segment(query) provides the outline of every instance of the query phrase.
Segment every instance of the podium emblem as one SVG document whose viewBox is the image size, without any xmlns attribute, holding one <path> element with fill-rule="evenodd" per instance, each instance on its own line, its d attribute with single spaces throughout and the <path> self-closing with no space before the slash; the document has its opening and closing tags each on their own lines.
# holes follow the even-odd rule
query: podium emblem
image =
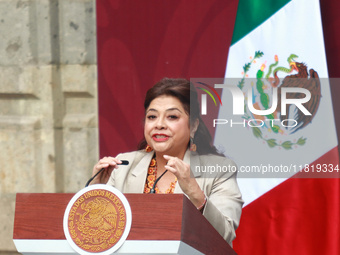
<svg viewBox="0 0 340 255">
<path fill-rule="evenodd" d="M 65 236 L 69 243 L 76 252 L 80 254 L 99 254 L 103 255 L 110 254 L 117 250 L 125 241 L 129 233 L 131 226 L 132 217 L 130 205 L 124 195 L 114 187 L 102 184 L 92 185 L 79 191 L 70 201 L 65 211 L 63 224 Z"/>
</svg>

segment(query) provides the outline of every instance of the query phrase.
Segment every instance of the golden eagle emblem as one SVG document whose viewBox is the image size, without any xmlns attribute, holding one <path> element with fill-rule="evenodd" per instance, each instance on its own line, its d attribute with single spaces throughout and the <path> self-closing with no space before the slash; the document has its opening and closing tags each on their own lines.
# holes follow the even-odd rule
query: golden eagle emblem
<svg viewBox="0 0 340 255">
<path fill-rule="evenodd" d="M 71 238 L 75 245 L 83 250 L 91 252 L 100 252 L 108 250 L 114 247 L 119 241 L 121 239 L 126 228 L 127 218 L 127 213 L 124 205 L 122 201 L 115 193 L 102 189 L 94 189 L 86 192 L 77 199 L 70 208 L 68 218 L 68 229 Z"/>
<path fill-rule="evenodd" d="M 84 242 L 90 244 L 100 244 L 106 241 L 110 237 L 111 233 L 115 231 L 116 227 L 117 217 L 117 212 L 114 206 L 105 198 L 98 197 L 93 200 L 87 203 L 83 203 L 80 208 L 85 212 L 79 215 L 79 219 L 76 223 L 78 229 L 83 237 Z"/>
</svg>

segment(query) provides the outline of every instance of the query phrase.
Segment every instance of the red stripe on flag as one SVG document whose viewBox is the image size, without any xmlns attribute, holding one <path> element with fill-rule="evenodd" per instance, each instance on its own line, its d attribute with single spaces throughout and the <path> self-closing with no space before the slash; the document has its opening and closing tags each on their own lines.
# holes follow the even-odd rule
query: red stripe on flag
<svg viewBox="0 0 340 255">
<path fill-rule="evenodd" d="M 340 210 L 340 178 L 290 178 L 263 195 L 245 207 L 243 211 L 239 228 L 237 230 L 237 237 L 234 242 L 234 249 L 240 255 L 289 254 L 309 255 L 318 254 L 340 254 L 340 228 L 339 224 Z M 312 163 L 314 164 L 339 164 L 338 151 L 338 147 L 336 147 Z"/>
</svg>

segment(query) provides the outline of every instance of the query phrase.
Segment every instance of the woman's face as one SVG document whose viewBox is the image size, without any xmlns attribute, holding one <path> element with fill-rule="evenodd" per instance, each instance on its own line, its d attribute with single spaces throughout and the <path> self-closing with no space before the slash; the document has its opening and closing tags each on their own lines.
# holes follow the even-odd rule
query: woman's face
<svg viewBox="0 0 340 255">
<path fill-rule="evenodd" d="M 146 112 L 144 131 L 145 138 L 149 146 L 153 148 L 156 153 L 166 154 L 172 156 L 183 158 L 189 142 L 190 138 L 189 116 L 185 111 L 180 101 L 176 97 L 164 95 L 152 100 Z"/>
</svg>

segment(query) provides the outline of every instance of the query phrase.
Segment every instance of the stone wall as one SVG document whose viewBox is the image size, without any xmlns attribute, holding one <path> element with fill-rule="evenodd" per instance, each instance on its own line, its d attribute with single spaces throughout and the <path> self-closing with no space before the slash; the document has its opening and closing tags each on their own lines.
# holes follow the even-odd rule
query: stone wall
<svg viewBox="0 0 340 255">
<path fill-rule="evenodd" d="M 15 194 L 19 192 L 76 192 L 83 187 L 90 175 L 92 167 L 98 159 L 97 80 L 95 0 L 0 0 L 0 166 L 0 254 L 11 254 L 16 250 L 12 240 L 15 199 Z"/>
</svg>

